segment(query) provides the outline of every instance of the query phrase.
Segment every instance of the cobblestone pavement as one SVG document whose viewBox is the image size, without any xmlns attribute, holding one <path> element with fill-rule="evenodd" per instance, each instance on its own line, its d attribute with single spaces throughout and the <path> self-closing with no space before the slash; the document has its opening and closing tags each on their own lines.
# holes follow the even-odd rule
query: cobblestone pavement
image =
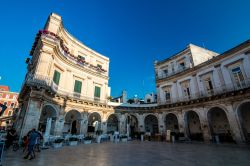
<svg viewBox="0 0 250 166">
<path fill-rule="evenodd" d="M 38 154 L 36 159 L 31 161 L 23 159 L 23 155 L 21 151 L 15 152 L 8 152 L 5 156 L 4 166 L 161 166 L 201 166 L 212 166 L 216 165 L 221 166 L 230 166 L 228 165 L 237 166 L 250 166 L 250 146 L 228 145 L 196 144 L 189 144 L 179 143 L 174 144 L 162 142 L 140 142 L 134 141 L 126 143 L 105 143 L 73 146 L 67 146 L 57 149 L 47 149 Z"/>
</svg>

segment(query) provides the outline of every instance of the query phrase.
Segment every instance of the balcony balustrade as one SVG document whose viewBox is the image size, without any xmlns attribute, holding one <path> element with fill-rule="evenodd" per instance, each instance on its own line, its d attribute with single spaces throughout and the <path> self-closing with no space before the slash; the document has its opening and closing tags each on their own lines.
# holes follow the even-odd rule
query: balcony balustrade
<svg viewBox="0 0 250 166">
<path fill-rule="evenodd" d="M 55 84 L 51 78 L 46 76 L 40 75 L 34 75 L 28 74 L 26 78 L 24 83 L 23 86 L 36 86 L 36 87 L 45 89 L 50 90 L 57 94 L 65 96 L 73 99 L 74 100 L 81 100 L 95 102 L 101 103 L 105 103 L 108 101 L 104 100 L 100 100 L 100 98 L 99 97 L 97 101 L 97 99 L 93 97 L 94 98 L 86 96 L 85 96 L 79 93 L 73 92 L 71 92 Z"/>
<path fill-rule="evenodd" d="M 195 93 L 191 93 L 190 95 L 186 96 L 184 96 L 176 98 L 171 98 L 165 101 L 161 101 L 160 100 L 159 105 L 172 104 L 180 102 L 182 102 L 194 100 L 200 99 L 204 98 L 209 97 L 220 95 L 227 93 L 233 92 L 241 90 L 248 88 L 250 88 L 250 78 L 248 78 L 243 81 L 236 83 L 227 84 L 217 87 L 212 88 L 214 89 L 200 91 Z"/>
</svg>

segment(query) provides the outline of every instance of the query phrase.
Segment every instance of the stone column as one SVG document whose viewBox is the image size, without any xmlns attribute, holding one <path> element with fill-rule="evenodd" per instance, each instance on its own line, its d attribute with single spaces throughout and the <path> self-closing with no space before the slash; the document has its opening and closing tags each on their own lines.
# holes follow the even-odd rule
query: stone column
<svg viewBox="0 0 250 166">
<path fill-rule="evenodd" d="M 200 111 L 200 117 L 201 129 L 203 133 L 204 142 L 209 143 L 210 143 L 210 141 L 212 138 L 211 133 L 209 128 L 209 124 L 208 120 L 207 113 L 208 110 L 204 108 L 200 108 L 199 113 Z"/>
<path fill-rule="evenodd" d="M 59 116 L 56 120 L 55 124 L 54 135 L 62 135 L 63 134 L 64 122 L 65 122 L 64 117 L 63 115 L 59 115 Z"/>
<path fill-rule="evenodd" d="M 80 134 L 82 134 L 86 136 L 87 135 L 88 123 L 88 117 L 87 113 L 83 113 L 82 116 L 81 124 L 80 129 Z"/>
<path fill-rule="evenodd" d="M 184 136 L 187 137 L 188 137 L 187 130 L 188 125 L 187 127 L 186 124 L 184 114 L 186 113 L 182 112 L 178 112 L 178 114 L 177 115 L 179 116 L 177 116 L 179 125 L 179 129 L 180 133 L 184 133 Z"/>
<path fill-rule="evenodd" d="M 235 143 L 242 144 L 244 140 L 244 139 L 242 135 L 241 134 L 240 127 L 238 123 L 237 122 L 236 115 L 237 117 L 235 110 L 234 112 L 232 104 L 228 104 L 227 107 L 228 112 L 227 116 L 230 126 L 232 134 L 233 139 L 237 142 Z"/>
<path fill-rule="evenodd" d="M 159 133 L 164 133 L 165 129 L 164 120 L 163 115 L 164 114 L 160 113 L 158 115 L 158 121 Z"/>
<path fill-rule="evenodd" d="M 191 95 L 194 95 L 191 97 L 195 98 L 198 98 L 199 96 L 199 88 L 197 78 L 195 73 L 192 77 L 192 81 L 193 85 L 192 87 L 193 87 L 192 91 L 195 93 Z"/>
<path fill-rule="evenodd" d="M 160 104 L 160 90 L 158 84 L 156 88 L 157 96 L 157 103 Z"/>
<path fill-rule="evenodd" d="M 102 130 L 104 134 L 107 134 L 107 120 L 103 122 L 102 123 Z"/>
<path fill-rule="evenodd" d="M 120 134 L 126 134 L 126 119 L 124 114 L 123 113 L 120 117 L 119 124 L 119 130 Z"/>
<path fill-rule="evenodd" d="M 177 102 L 179 97 L 178 89 L 177 85 L 177 81 L 173 82 L 173 93 L 175 93 L 170 96 L 173 97 L 171 101 L 173 102 Z"/>
<path fill-rule="evenodd" d="M 38 101 L 31 98 L 29 101 L 28 106 L 26 110 L 26 115 L 25 115 L 21 131 L 20 136 L 21 138 L 29 132 L 32 128 L 38 129 L 39 122 L 41 111 L 41 105 L 42 105 L 41 101 Z"/>
<path fill-rule="evenodd" d="M 139 114 L 138 123 L 139 127 L 138 125 L 139 129 L 140 132 L 145 132 L 145 127 L 143 114 Z"/>
</svg>

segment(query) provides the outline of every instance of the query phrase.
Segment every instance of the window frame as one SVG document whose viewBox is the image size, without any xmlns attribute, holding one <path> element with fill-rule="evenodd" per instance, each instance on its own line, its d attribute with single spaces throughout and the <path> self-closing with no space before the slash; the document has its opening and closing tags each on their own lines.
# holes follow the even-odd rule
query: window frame
<svg viewBox="0 0 250 166">
<path fill-rule="evenodd" d="M 101 87 L 96 85 L 95 84 L 94 91 L 94 98 L 96 99 L 100 99 L 101 97 Z M 98 92 L 96 92 L 97 88 L 99 88 L 99 92 L 99 96 L 96 96 L 96 95 Z"/>
<path fill-rule="evenodd" d="M 53 78 L 53 82 L 57 85 L 59 85 L 61 76 L 61 74 L 58 70 L 54 70 Z M 57 73 L 59 77 L 58 78 L 58 82 L 56 76 L 56 75 Z"/>
<path fill-rule="evenodd" d="M 74 92 L 77 93 L 81 94 L 81 91 L 82 91 L 82 81 L 79 80 L 75 80 L 75 83 L 74 83 Z M 80 85 L 80 88 L 79 89 L 77 89 L 76 85 L 77 83 L 81 83 L 79 84 Z M 79 90 L 79 91 L 78 90 Z"/>
</svg>

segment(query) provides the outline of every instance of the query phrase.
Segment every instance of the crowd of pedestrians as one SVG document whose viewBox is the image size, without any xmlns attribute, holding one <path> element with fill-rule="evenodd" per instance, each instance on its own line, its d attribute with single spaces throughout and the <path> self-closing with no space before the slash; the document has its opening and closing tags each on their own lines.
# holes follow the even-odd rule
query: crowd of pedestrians
<svg viewBox="0 0 250 166">
<path fill-rule="evenodd" d="M 40 152 L 40 143 L 43 138 L 42 134 L 41 132 L 36 130 L 37 129 L 33 129 L 29 131 L 22 139 L 23 153 L 26 155 L 22 158 L 31 160 L 33 159 L 37 156 L 35 154 L 35 150 L 38 152 Z M 14 141 L 17 140 L 18 136 L 17 137 L 16 131 L 14 128 L 10 128 L 12 129 L 7 130 L 6 140 L 5 142 L 6 146 L 6 150 L 7 150 L 12 146 L 14 146 Z"/>
</svg>

